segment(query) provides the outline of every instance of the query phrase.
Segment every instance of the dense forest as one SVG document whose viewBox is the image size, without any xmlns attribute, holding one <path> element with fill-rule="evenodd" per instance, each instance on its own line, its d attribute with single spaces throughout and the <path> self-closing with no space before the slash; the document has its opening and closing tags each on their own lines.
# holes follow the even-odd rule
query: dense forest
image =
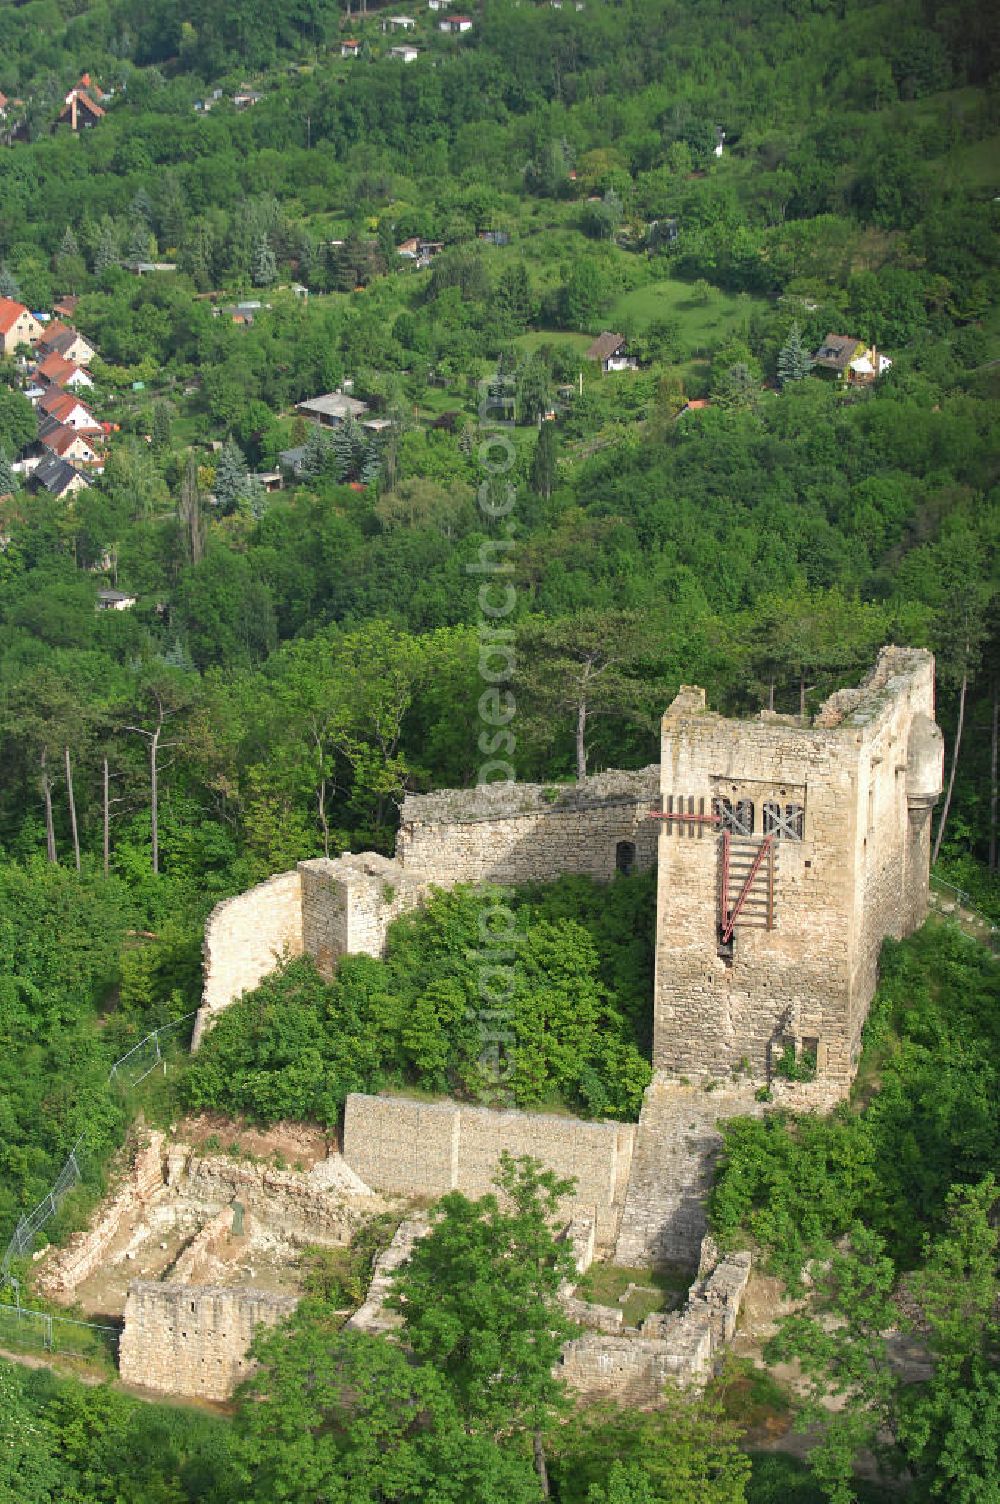
<svg viewBox="0 0 1000 1504">
<path fill-rule="evenodd" d="M 459 890 L 397 927 L 385 962 L 357 957 L 329 984 L 299 961 L 235 1008 L 158 1104 L 108 1089 L 109 1066 L 148 1031 L 197 1007 L 203 922 L 213 903 L 310 855 L 392 847 L 403 793 L 474 783 L 482 765 L 483 579 L 501 559 L 513 646 L 503 686 L 517 712 L 500 745 L 516 777 L 551 782 L 656 759 L 658 715 L 683 681 L 728 713 L 805 712 L 861 674 L 890 639 L 935 651 L 948 795 L 935 814 L 935 873 L 998 920 L 1000 248 L 1000 27 L 972 0 L 587 1 L 583 6 L 484 0 L 461 36 L 421 9 L 404 63 L 384 12 L 316 1 L 0 0 L 0 295 L 47 314 L 60 302 L 95 351 L 85 399 L 105 428 L 103 466 L 70 495 L 35 489 L 22 465 L 37 433 L 22 349 L 0 358 L 0 1242 L 46 1189 L 81 1135 L 83 1184 L 48 1231 L 62 1237 L 86 1215 L 135 1111 L 216 1110 L 335 1123 L 348 1090 L 404 1085 L 482 1095 L 462 1022 L 471 980 L 461 957 L 483 896 Z M 852 1337 L 869 1353 L 904 1276 L 943 1353 L 934 1394 L 865 1393 L 824 1436 L 813 1472 L 757 1459 L 748 1481 L 721 1395 L 677 1416 L 671 1444 L 634 1419 L 633 1451 L 616 1460 L 604 1421 L 549 1437 L 553 1497 L 582 1504 L 847 1499 L 855 1453 L 880 1448 L 913 1499 L 994 1500 L 998 1400 L 989 1301 L 989 1173 L 996 1168 L 996 964 L 958 933 L 934 927 L 886 955 L 855 1102 L 839 1115 L 735 1122 L 712 1209 L 720 1238 L 751 1241 L 789 1284 L 822 1265 L 834 1313 L 875 1268 L 878 1299 Z M 519 999 L 519 1103 L 634 1119 L 649 1073 L 652 884 L 621 877 L 607 896 L 574 881 L 515 895 L 529 963 Z M 291 1438 L 278 1482 L 262 1468 L 252 1399 L 232 1426 L 135 1402 L 4 1367 L 0 1499 L 298 1499 Z M 535 1499 L 529 1442 L 561 1412 L 542 1385 L 533 1417 L 463 1411 L 468 1394 L 431 1344 L 411 1377 L 388 1369 L 371 1379 L 386 1405 L 410 1383 L 437 1420 L 381 1483 L 380 1499 Z M 870 383 L 835 380 L 812 357 L 836 332 L 892 362 Z M 462 1436 L 475 1438 L 482 1493 L 404 1491 L 403 1475 L 445 1478 Z M 804 1325 L 778 1339 L 817 1375 L 862 1381 Z M 307 422 L 296 405 L 338 389 L 365 406 L 335 431 Z M 87 130 L 55 124 L 65 99 L 85 73 L 101 113 Z M 584 352 L 603 330 L 626 339 L 635 368 L 606 373 Z M 941 1287 L 961 1277 L 979 1294 L 960 1319 L 941 1305 Z M 293 1364 L 270 1372 L 291 1418 L 304 1403 Z M 503 477 L 488 478 L 489 435 L 502 430 L 510 459 Z M 302 1366 L 330 1315 L 321 1298 L 316 1328 L 299 1323 Z M 138 1451 L 146 1461 L 126 1478 L 111 1457 Z M 126 610 L 95 609 L 109 589 L 133 602 Z M 995 1417 L 984 1441 L 968 1413 Z M 313 1458 L 319 1479 L 347 1464 Z"/>
</svg>

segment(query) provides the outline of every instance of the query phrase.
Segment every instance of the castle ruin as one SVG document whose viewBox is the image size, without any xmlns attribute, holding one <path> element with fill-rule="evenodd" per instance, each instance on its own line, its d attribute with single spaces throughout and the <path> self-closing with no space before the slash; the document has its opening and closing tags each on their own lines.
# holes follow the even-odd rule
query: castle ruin
<svg viewBox="0 0 1000 1504">
<path fill-rule="evenodd" d="M 222 1012 L 288 957 L 308 953 L 327 977 L 346 953 L 383 954 L 391 921 L 423 901 L 431 889 L 461 882 L 521 883 L 578 872 L 606 882 L 616 873 L 658 869 L 652 1081 L 637 1125 L 602 1123 L 380 1096 L 348 1099 L 343 1145 L 344 1164 L 378 1194 L 433 1197 L 455 1187 L 474 1195 L 488 1189 L 502 1151 L 533 1154 L 578 1179 L 572 1215 L 590 1226 L 590 1249 L 625 1266 L 674 1261 L 697 1263 L 705 1231 L 705 1203 L 725 1117 L 766 1111 L 759 1088 L 798 1107 L 828 1107 L 846 1095 L 853 1077 L 883 938 L 905 936 L 922 922 L 927 911 L 931 809 L 942 788 L 943 741 L 934 719 L 934 659 L 924 650 L 886 647 L 862 685 L 834 693 L 811 720 L 766 712 L 740 722 L 708 710 L 703 689 L 683 686 L 663 717 L 660 764 L 635 772 L 608 772 L 572 785 L 497 785 L 405 797 L 394 858 L 369 853 L 311 860 L 215 907 L 205 931 L 205 989 L 192 1048 Z M 732 1296 L 724 1319 L 706 1314 L 716 1297 L 692 1294 L 693 1320 L 645 1333 L 638 1348 L 605 1326 L 568 1348 L 565 1370 L 585 1392 L 643 1393 L 665 1373 L 704 1374 L 716 1341 L 727 1340 L 740 1297 Z M 183 1308 L 188 1327 L 203 1307 L 231 1332 L 273 1317 L 244 1292 L 239 1323 L 212 1289 Z M 172 1288 L 159 1299 L 138 1285 L 126 1308 L 149 1324 L 158 1309 L 181 1310 Z M 791 1085 L 776 1068 L 807 1057 L 816 1079 Z M 218 1384 L 242 1361 L 230 1338 Z M 719 1287 L 743 1286 L 726 1265 Z M 210 1341 L 197 1362 L 214 1373 Z"/>
<path fill-rule="evenodd" d="M 833 694 L 811 721 L 762 711 L 755 720 L 731 720 L 707 709 L 703 690 L 683 686 L 662 719 L 661 763 L 636 772 L 607 772 L 571 785 L 498 784 L 405 797 L 394 859 L 372 853 L 311 860 L 215 907 L 205 934 L 205 991 L 192 1045 L 196 1049 L 217 1015 L 289 956 L 309 954 L 328 977 L 344 953 L 383 954 L 389 925 L 401 913 L 420 904 L 433 886 L 551 880 L 570 872 L 610 881 L 616 871 L 658 870 L 653 1066 L 675 1078 L 743 1073 L 759 1082 L 771 1079 L 775 1060 L 788 1047 L 814 1055 L 818 1081 L 844 1095 L 853 1074 L 883 938 L 908 934 L 923 921 L 928 903 L 930 811 L 941 789 L 943 742 L 934 720 L 934 659 L 924 650 L 886 647 L 862 685 Z"/>
</svg>

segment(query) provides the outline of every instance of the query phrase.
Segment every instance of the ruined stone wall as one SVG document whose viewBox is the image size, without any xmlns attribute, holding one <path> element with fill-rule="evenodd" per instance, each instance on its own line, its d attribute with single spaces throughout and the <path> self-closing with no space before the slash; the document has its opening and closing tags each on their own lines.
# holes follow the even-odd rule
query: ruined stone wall
<svg viewBox="0 0 1000 1504">
<path fill-rule="evenodd" d="M 656 861 L 657 829 L 647 817 L 657 798 L 658 768 L 652 766 L 636 772 L 607 772 L 567 785 L 495 784 L 405 798 L 396 850 L 408 874 L 444 888 L 458 882 L 515 883 L 552 880 L 565 873 L 580 873 L 608 882 L 624 860 L 636 871 L 650 870 Z"/>
<path fill-rule="evenodd" d="M 77 1286 L 103 1265 L 109 1250 L 121 1231 L 164 1185 L 163 1159 L 164 1133 L 152 1130 L 136 1150 L 130 1166 L 108 1202 L 99 1207 L 88 1228 L 75 1235 L 65 1247 L 52 1250 L 37 1281 L 38 1291 L 56 1299 L 73 1293 Z"/>
<path fill-rule="evenodd" d="M 215 906 L 207 922 L 204 943 L 204 989 L 191 1046 L 196 1049 L 215 1015 L 273 971 L 284 955 L 295 956 L 302 954 L 302 891 L 299 871 L 291 871 L 277 876 Z"/>
<path fill-rule="evenodd" d="M 339 1156 L 332 1156 L 305 1173 L 242 1162 L 226 1156 L 193 1156 L 189 1163 L 183 1189 L 186 1201 L 203 1205 L 207 1213 L 239 1203 L 265 1226 L 275 1228 L 284 1241 L 345 1246 L 362 1221 L 385 1208 L 385 1202 L 375 1196 Z"/>
<path fill-rule="evenodd" d="M 407 875 L 401 862 L 372 852 L 356 855 L 346 854 L 336 859 L 319 858 L 298 864 L 302 883 L 302 922 L 304 951 L 314 958 L 321 975 L 331 977 L 341 956 L 348 954 L 365 954 L 377 957 L 384 953 L 388 926 L 401 914 L 420 903 L 426 892 L 426 884 Z"/>
<path fill-rule="evenodd" d="M 635 1130 L 632 1124 L 584 1121 L 555 1115 L 465 1107 L 454 1102 L 425 1102 L 399 1097 L 379 1097 L 351 1094 L 345 1106 L 344 1156 L 350 1166 L 373 1188 L 390 1193 L 436 1197 L 453 1188 L 473 1197 L 496 1190 L 493 1181 L 503 1150 L 515 1156 L 532 1155 L 561 1176 L 576 1177 L 576 1193 L 562 1204 L 565 1210 L 595 1215 L 597 1246 L 613 1245 L 628 1180 Z"/>
<path fill-rule="evenodd" d="M 684 1085 L 658 1072 L 645 1094 L 638 1127 L 626 1200 L 616 1245 L 615 1262 L 624 1266 L 679 1264 L 694 1269 L 707 1227 L 706 1203 L 722 1141 L 717 1123 L 733 1116 L 760 1115 L 766 1108 L 755 1099 L 752 1087 L 723 1083 L 707 1092 L 702 1083 Z"/>
<path fill-rule="evenodd" d="M 755 722 L 732 722 L 706 710 L 703 690 L 682 690 L 663 719 L 661 794 L 664 812 L 711 815 L 723 799 L 752 817 L 752 843 L 762 840 L 766 806 L 799 811 L 800 840 L 781 835 L 775 842 L 773 880 L 766 880 L 766 863 L 727 952 L 718 932 L 723 873 L 722 843 L 714 827 L 692 819 L 663 821 L 659 844 L 657 972 L 654 1011 L 654 1066 L 677 1075 L 725 1074 L 742 1066 L 755 1080 L 766 1079 L 786 1042 L 816 1045 L 820 1075 L 846 1091 L 855 1065 L 861 1026 L 874 988 L 877 954 L 884 935 L 905 933 L 924 916 L 926 842 L 914 841 L 906 785 L 907 745 L 914 719 L 927 721 L 932 710 L 933 660 L 925 652 L 889 648 L 862 687 L 834 696 L 810 727 L 788 717 L 763 715 Z M 732 861 L 748 863 L 756 847 L 733 836 Z M 770 892 L 772 927 L 762 922 Z"/>
<path fill-rule="evenodd" d="M 709 1260 L 700 1260 L 700 1272 L 682 1312 L 649 1316 L 636 1333 L 589 1332 L 564 1346 L 558 1371 L 569 1387 L 591 1400 L 612 1400 L 628 1406 L 654 1406 L 662 1399 L 664 1384 L 670 1381 L 684 1385 L 701 1385 L 711 1376 L 724 1348 L 732 1340 L 750 1273 L 751 1255 L 743 1251 L 719 1260 L 713 1246 Z"/>
<path fill-rule="evenodd" d="M 229 1398 L 237 1384 L 250 1375 L 254 1366 L 247 1353 L 254 1335 L 260 1326 L 272 1326 L 293 1312 L 298 1302 L 292 1297 L 273 1295 L 250 1287 L 218 1288 L 136 1281 L 130 1285 L 125 1308 L 125 1322 L 120 1344 L 120 1373 L 124 1382 L 158 1393 L 221 1400 Z"/>
</svg>

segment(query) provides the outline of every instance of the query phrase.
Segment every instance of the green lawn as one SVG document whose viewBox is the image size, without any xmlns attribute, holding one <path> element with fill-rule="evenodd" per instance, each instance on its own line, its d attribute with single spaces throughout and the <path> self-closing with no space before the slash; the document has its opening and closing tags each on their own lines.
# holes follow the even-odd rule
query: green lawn
<svg viewBox="0 0 1000 1504">
<path fill-rule="evenodd" d="M 715 346 L 743 326 L 753 314 L 766 306 L 765 301 L 744 295 L 733 296 L 712 288 L 705 301 L 701 301 L 690 284 L 666 278 L 626 292 L 614 301 L 605 321 L 605 328 L 618 328 L 623 322 L 640 331 L 656 320 L 675 320 L 680 323 L 682 343 L 690 353 Z"/>
<path fill-rule="evenodd" d="M 613 1307 L 622 1304 L 626 1326 L 636 1326 L 653 1312 L 672 1309 L 682 1301 L 691 1283 L 691 1272 L 680 1268 L 654 1269 L 647 1267 L 632 1268 L 597 1262 L 587 1271 L 576 1292 L 581 1298 L 595 1304 Z M 639 1287 L 623 1303 L 621 1298 L 631 1283 Z"/>
<path fill-rule="evenodd" d="M 941 170 L 966 189 L 1000 189 L 1000 135 L 993 135 L 976 142 L 956 147 L 945 157 L 940 160 Z"/>
<path fill-rule="evenodd" d="M 585 351 L 593 341 L 594 335 L 561 330 L 544 330 L 529 332 L 516 338 L 514 342 L 518 348 L 528 351 L 533 351 L 546 344 L 559 344 L 568 345 L 581 352 Z"/>
</svg>

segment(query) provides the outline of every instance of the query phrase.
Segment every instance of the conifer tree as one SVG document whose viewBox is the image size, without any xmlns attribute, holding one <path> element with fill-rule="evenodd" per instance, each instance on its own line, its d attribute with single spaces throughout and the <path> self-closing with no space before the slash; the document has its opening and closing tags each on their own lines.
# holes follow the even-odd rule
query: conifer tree
<svg viewBox="0 0 1000 1504">
<path fill-rule="evenodd" d="M 0 497 L 14 493 L 16 489 L 16 478 L 12 469 L 10 461 L 5 451 L 0 448 Z"/>
<path fill-rule="evenodd" d="M 340 481 L 347 481 L 355 478 L 364 456 L 364 441 L 358 426 L 353 419 L 347 418 L 333 432 L 333 448 L 336 459 L 337 477 Z"/>
<path fill-rule="evenodd" d="M 532 462 L 530 478 L 532 489 L 547 501 L 550 497 L 556 478 L 556 460 L 558 440 L 554 422 L 543 422 L 540 428 Z"/>
<path fill-rule="evenodd" d="M 153 253 L 154 241 L 148 225 L 140 219 L 133 226 L 130 232 L 127 247 L 127 259 L 136 262 L 148 261 Z"/>
<path fill-rule="evenodd" d="M 788 340 L 780 350 L 777 359 L 777 372 L 780 385 L 784 388 L 788 383 L 803 380 L 810 372 L 813 362 L 803 343 L 800 328 L 797 322 L 793 322 L 789 332 Z"/>
<path fill-rule="evenodd" d="M 262 234 L 255 244 L 252 263 L 252 276 L 254 284 L 261 287 L 271 286 L 277 278 L 277 265 L 275 256 L 267 236 Z"/>
<path fill-rule="evenodd" d="M 382 469 L 383 457 L 383 448 L 379 434 L 373 434 L 367 444 L 359 478 L 363 484 L 368 485 L 376 482 Z"/>
<path fill-rule="evenodd" d="M 95 251 L 93 267 L 95 274 L 100 275 L 113 266 L 118 264 L 118 249 L 113 229 L 110 223 L 105 223 L 101 230 Z"/>
<path fill-rule="evenodd" d="M 240 504 L 241 510 L 245 509 L 254 519 L 260 519 L 264 514 L 267 507 L 267 493 L 260 479 L 255 475 L 249 475 L 246 481 L 240 497 Z"/>
<path fill-rule="evenodd" d="M 76 257 L 80 255 L 80 246 L 71 225 L 67 225 L 60 243 L 59 255 L 65 257 Z"/>
<path fill-rule="evenodd" d="M 215 475 L 214 492 L 219 509 L 222 514 L 228 514 L 236 509 L 245 490 L 248 477 L 246 464 L 244 456 L 238 445 L 230 438 L 226 442 L 220 452 Z"/>
<path fill-rule="evenodd" d="M 20 297 L 19 283 L 4 262 L 0 266 L 0 296 L 18 301 Z"/>
<path fill-rule="evenodd" d="M 308 433 L 305 439 L 305 453 L 302 464 L 302 475 L 309 479 L 316 479 L 325 473 L 329 466 L 331 455 L 331 444 L 329 435 L 317 422 L 309 425 Z"/>
<path fill-rule="evenodd" d="M 171 441 L 171 421 L 169 408 L 165 402 L 159 402 L 154 405 L 152 427 L 152 436 L 153 446 L 157 451 L 162 452 L 169 450 Z"/>
</svg>

